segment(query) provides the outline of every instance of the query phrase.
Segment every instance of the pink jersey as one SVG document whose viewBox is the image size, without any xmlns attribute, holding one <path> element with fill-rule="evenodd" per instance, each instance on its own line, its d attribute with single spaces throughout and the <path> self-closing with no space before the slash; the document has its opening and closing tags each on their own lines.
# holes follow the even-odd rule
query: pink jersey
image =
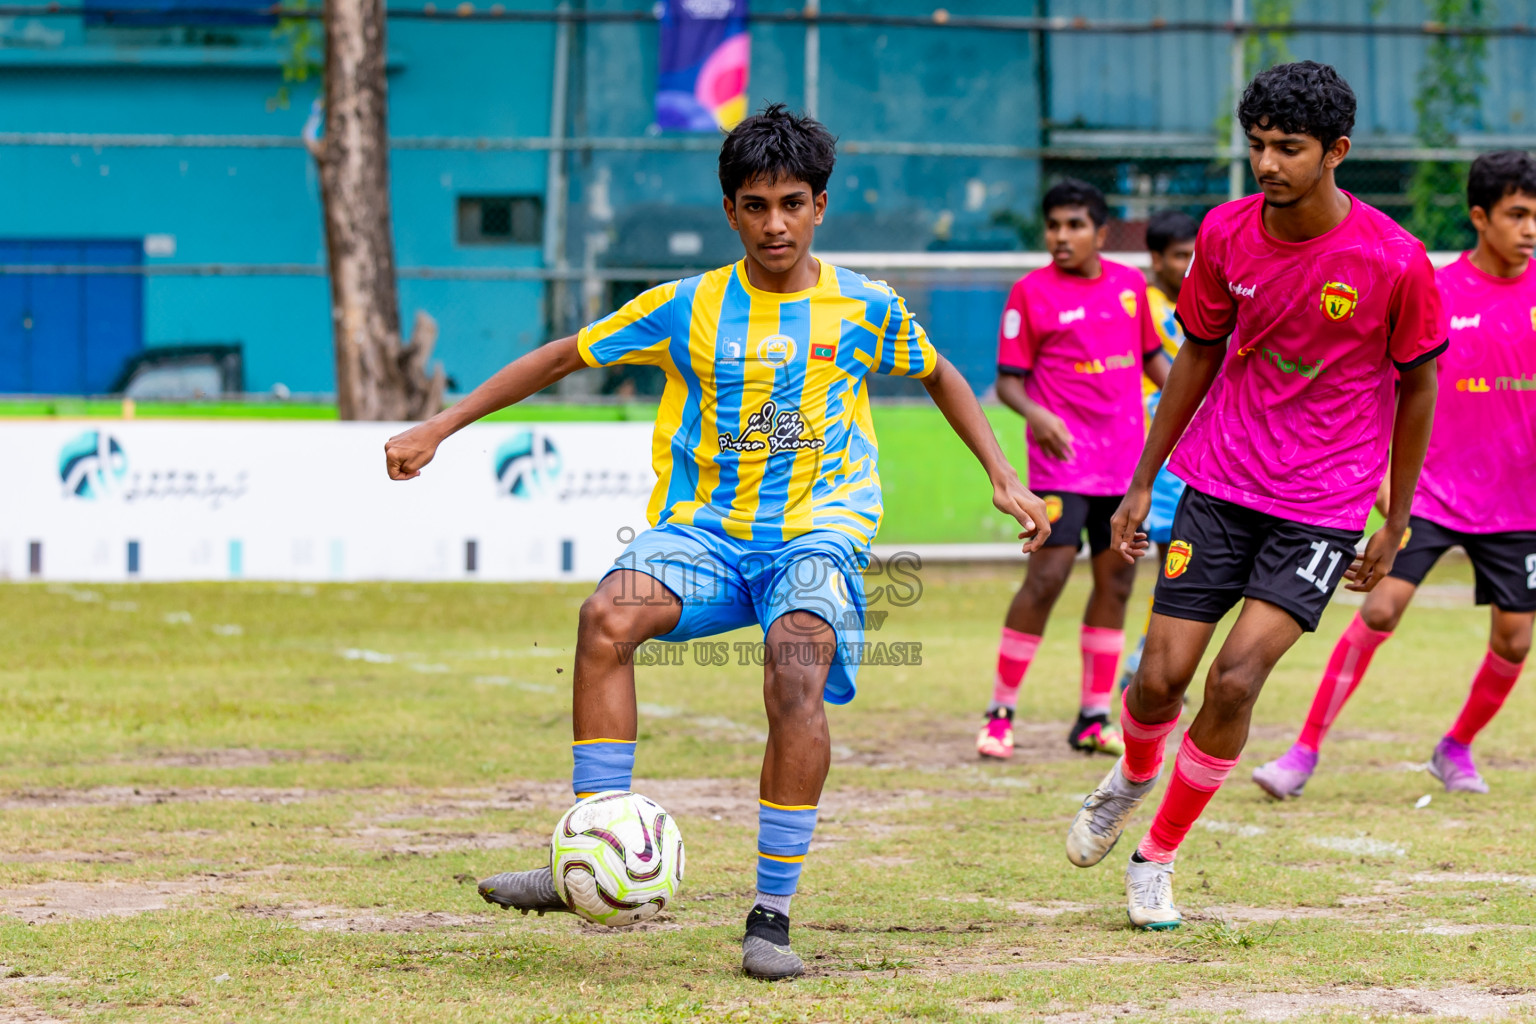
<svg viewBox="0 0 1536 1024">
<path fill-rule="evenodd" d="M 1445 348 L 1446 331 L 1432 267 L 1421 243 L 1383 214 L 1351 196 L 1351 210 L 1342 222 L 1322 236 L 1298 244 L 1276 240 L 1262 227 L 1263 195 L 1255 195 L 1217 207 L 1204 219 L 1176 310 L 1190 343 L 1217 343 L 1231 335 L 1224 364 L 1171 459 L 1170 470 L 1200 492 L 1256 510 L 1309 525 L 1361 530 L 1385 470 L 1395 409 L 1394 368 L 1408 370 L 1434 357 Z"/>
<path fill-rule="evenodd" d="M 1100 276 L 1090 279 L 1061 271 L 1053 264 L 1031 272 L 1012 286 L 1000 328 L 998 366 L 1000 374 L 1025 374 L 1024 391 L 1034 401 L 1063 419 L 1072 435 L 1074 459 L 1068 463 L 1051 457 L 1038 447 L 1031 431 L 1028 437 L 1029 487 L 1036 491 L 1057 490 L 1103 497 L 1125 493 L 1140 453 L 1144 434 L 1141 381 L 1144 359 L 1162 349 L 1151 318 L 1143 275 L 1134 268 L 1104 260 Z"/>
<path fill-rule="evenodd" d="M 1433 430 L 1412 512 L 1450 529 L 1474 534 L 1536 529 L 1536 264 L 1516 278 L 1497 278 L 1475 267 L 1466 255 L 1437 273 L 1437 282 L 1450 319 L 1450 350 L 1438 361 L 1438 397 Z"/>
</svg>

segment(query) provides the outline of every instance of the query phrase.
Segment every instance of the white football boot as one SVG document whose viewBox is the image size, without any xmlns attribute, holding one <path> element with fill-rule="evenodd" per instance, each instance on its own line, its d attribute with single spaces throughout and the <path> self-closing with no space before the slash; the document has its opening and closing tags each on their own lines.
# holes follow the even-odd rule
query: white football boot
<svg viewBox="0 0 1536 1024">
<path fill-rule="evenodd" d="M 1132 924 L 1144 930 L 1168 930 L 1180 927 L 1183 918 L 1173 903 L 1171 880 L 1174 868 L 1172 862 L 1164 864 L 1148 860 L 1138 860 L 1133 856 L 1128 865 L 1126 876 L 1126 888 L 1128 903 L 1128 916 Z"/>
<path fill-rule="evenodd" d="M 1101 861 L 1112 849 L 1122 834 L 1130 817 L 1154 787 L 1158 777 L 1139 783 L 1132 783 L 1123 776 L 1123 759 L 1118 759 L 1101 782 L 1085 799 L 1070 826 L 1066 842 L 1067 857 L 1075 866 L 1090 867 Z"/>
</svg>

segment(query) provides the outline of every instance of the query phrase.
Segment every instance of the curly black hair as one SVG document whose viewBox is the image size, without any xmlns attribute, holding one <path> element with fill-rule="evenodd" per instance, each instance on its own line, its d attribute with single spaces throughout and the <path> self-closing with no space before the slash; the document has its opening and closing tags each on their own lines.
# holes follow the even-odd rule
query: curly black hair
<svg viewBox="0 0 1536 1024">
<path fill-rule="evenodd" d="M 1041 207 L 1043 216 L 1048 217 L 1052 210 L 1062 207 L 1084 206 L 1096 228 L 1103 226 L 1108 219 L 1108 208 L 1102 191 L 1090 183 L 1074 178 L 1066 178 L 1053 185 L 1042 197 Z"/>
<path fill-rule="evenodd" d="M 1507 150 L 1483 154 L 1474 161 L 1469 172 L 1467 187 L 1468 208 L 1481 207 L 1487 214 L 1503 198 L 1516 192 L 1536 196 L 1536 160 L 1526 151 Z"/>
<path fill-rule="evenodd" d="M 1238 120 L 1245 131 L 1278 129 L 1283 132 L 1305 134 L 1319 139 L 1325 150 L 1352 131 L 1357 107 L 1355 95 L 1350 87 L 1332 66 L 1312 61 L 1301 61 L 1275 66 L 1256 75 L 1246 89 L 1237 110 Z"/>
<path fill-rule="evenodd" d="M 1147 251 L 1162 254 L 1175 242 L 1189 241 L 1196 238 L 1198 233 L 1198 225 L 1194 218 L 1182 210 L 1174 209 L 1165 209 L 1152 214 L 1148 221 L 1146 231 Z"/>
<path fill-rule="evenodd" d="M 822 123 L 812 118 L 791 113 L 783 103 L 775 103 L 742 120 L 726 136 L 719 155 L 718 171 L 721 187 L 726 198 L 734 200 L 737 192 L 744 184 L 758 177 L 767 177 L 770 181 L 797 180 L 810 184 L 813 194 L 824 193 L 836 161 L 836 140 Z"/>
</svg>

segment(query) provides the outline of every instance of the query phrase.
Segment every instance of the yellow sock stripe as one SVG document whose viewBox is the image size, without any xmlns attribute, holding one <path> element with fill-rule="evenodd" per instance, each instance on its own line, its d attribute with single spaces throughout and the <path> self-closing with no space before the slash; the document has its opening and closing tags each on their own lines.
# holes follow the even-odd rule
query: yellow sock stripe
<svg viewBox="0 0 1536 1024">
<path fill-rule="evenodd" d="M 818 809 L 816 805 L 782 805 L 771 802 L 765 799 L 760 799 L 760 805 L 772 808 L 793 811 L 814 810 Z"/>
<path fill-rule="evenodd" d="M 802 863 L 805 859 L 807 855 L 788 856 L 782 856 L 769 854 L 759 851 L 758 856 L 770 860 L 785 863 Z"/>
<path fill-rule="evenodd" d="M 580 740 L 573 741 L 572 746 L 588 745 L 600 743 L 618 743 L 635 744 L 637 740 L 628 740 L 605 738 L 596 738 L 598 739 Z"/>
</svg>

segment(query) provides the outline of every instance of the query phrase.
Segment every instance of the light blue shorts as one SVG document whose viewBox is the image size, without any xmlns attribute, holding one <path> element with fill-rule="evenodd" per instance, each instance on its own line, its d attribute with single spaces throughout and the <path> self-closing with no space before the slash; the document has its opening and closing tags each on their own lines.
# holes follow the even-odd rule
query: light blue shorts
<svg viewBox="0 0 1536 1024">
<path fill-rule="evenodd" d="M 864 634 L 863 547 L 841 533 L 821 529 L 786 541 L 743 541 L 690 525 L 666 524 L 639 533 L 609 570 L 630 569 L 658 579 L 684 606 L 677 627 L 657 640 L 681 642 L 723 633 L 756 623 L 765 633 L 778 618 L 791 611 L 808 611 L 832 625 L 838 646 L 826 681 L 825 701 L 844 705 L 853 699 Z"/>
<path fill-rule="evenodd" d="M 1152 490 L 1150 512 L 1143 527 L 1150 541 L 1156 544 L 1166 544 L 1171 541 L 1174 518 L 1178 503 L 1186 487 L 1185 482 L 1173 475 L 1165 463 L 1156 476 Z"/>
</svg>

